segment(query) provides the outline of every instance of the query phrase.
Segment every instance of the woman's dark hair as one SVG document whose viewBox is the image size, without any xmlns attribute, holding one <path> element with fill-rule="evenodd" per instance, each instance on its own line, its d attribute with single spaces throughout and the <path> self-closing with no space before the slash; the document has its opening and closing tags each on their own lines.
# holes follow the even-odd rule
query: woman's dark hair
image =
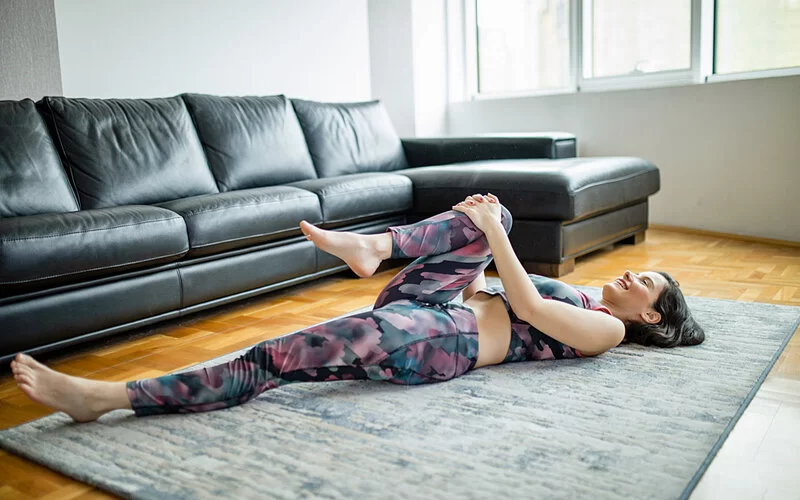
<svg viewBox="0 0 800 500">
<path fill-rule="evenodd" d="M 640 344 L 645 346 L 672 347 L 684 345 L 696 345 L 702 343 L 705 338 L 704 330 L 697 323 L 692 316 L 678 283 L 668 273 L 658 272 L 667 279 L 667 284 L 652 307 L 662 316 L 660 322 L 656 324 L 638 323 L 626 323 L 626 330 L 625 341 Z"/>
</svg>

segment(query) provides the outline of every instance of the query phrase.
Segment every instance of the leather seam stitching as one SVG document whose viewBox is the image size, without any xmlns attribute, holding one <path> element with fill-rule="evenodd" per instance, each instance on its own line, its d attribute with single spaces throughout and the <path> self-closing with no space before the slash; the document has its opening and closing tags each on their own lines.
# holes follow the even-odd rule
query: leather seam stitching
<svg viewBox="0 0 800 500">
<path fill-rule="evenodd" d="M 378 186 L 373 188 L 365 189 L 354 189 L 353 191 L 334 193 L 328 194 L 322 193 L 326 198 L 337 197 L 348 195 L 352 195 L 353 192 L 366 192 L 382 190 L 387 190 L 394 189 L 392 190 L 400 189 L 404 189 L 409 186 L 405 183 L 404 185 L 388 186 Z"/>
<path fill-rule="evenodd" d="M 385 211 L 373 212 L 355 217 L 343 218 L 330 220 L 326 220 L 322 223 L 328 224 L 351 221 L 352 220 L 362 219 L 366 217 L 376 216 L 379 215 L 395 213 L 400 213 L 395 210 L 383 210 Z"/>
<path fill-rule="evenodd" d="M 595 186 L 630 180 L 630 179 L 635 177 L 649 174 L 654 171 L 651 170 L 641 172 L 637 172 L 620 177 L 591 183 L 572 191 L 567 191 L 567 194 L 573 194 Z M 516 191 L 522 191 L 528 193 L 540 193 L 562 195 L 562 191 L 535 189 L 537 188 L 530 189 L 520 188 L 518 185 L 512 188 Z M 428 184 L 424 186 L 415 186 L 414 188 L 418 190 L 445 189 L 453 189 L 452 185 L 442 185 Z M 471 186 L 457 186 L 456 189 L 467 189 Z M 444 165 L 441 167 L 448 166 L 450 165 Z"/>
<path fill-rule="evenodd" d="M 600 186 L 613 183 L 618 182 L 626 181 L 636 177 L 649 174 L 653 171 L 648 170 L 647 171 L 637 172 L 620 177 L 617 178 L 598 181 L 588 184 L 577 189 L 572 191 L 572 193 L 576 193 L 593 187 Z"/>
<path fill-rule="evenodd" d="M 265 202 L 259 202 L 237 205 L 228 206 L 205 210 L 198 210 L 188 211 L 183 214 L 184 216 L 188 217 L 200 214 L 208 213 L 235 208 L 242 208 L 254 206 L 265 205 L 263 206 L 282 203 L 288 201 L 308 199 L 312 197 L 306 196 L 299 196 L 292 198 L 288 198 L 275 201 Z"/>
<path fill-rule="evenodd" d="M 275 232 L 255 234 L 254 235 L 228 239 L 210 243 L 205 243 L 191 246 L 192 249 L 207 248 L 216 245 L 250 239 L 263 237 L 268 236 L 279 235 L 282 233 L 293 232 L 299 229 L 292 228 Z"/>
<path fill-rule="evenodd" d="M 29 240 L 50 238 L 59 237 L 77 234 L 84 234 L 97 231 L 102 231 L 120 228 L 147 224 L 171 221 L 176 220 L 184 220 L 180 217 L 173 217 L 168 219 L 163 219 L 155 221 L 146 221 L 128 224 L 124 224 L 105 228 L 90 229 L 90 230 L 48 235 L 9 239 L 0 239 L 0 245 L 1 245 L 7 242 L 24 241 Z"/>
</svg>

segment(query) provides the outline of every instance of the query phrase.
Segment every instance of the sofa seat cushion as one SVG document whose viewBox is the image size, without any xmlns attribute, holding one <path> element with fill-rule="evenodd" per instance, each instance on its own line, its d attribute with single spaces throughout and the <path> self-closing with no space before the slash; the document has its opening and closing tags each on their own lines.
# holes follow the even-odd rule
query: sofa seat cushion
<svg viewBox="0 0 800 500">
<path fill-rule="evenodd" d="M 364 220 L 373 219 L 385 215 L 404 212 L 411 208 L 413 204 L 412 182 L 405 176 L 386 173 L 365 173 L 295 182 L 290 185 L 311 191 L 318 196 L 321 204 L 323 222 L 326 227 L 338 226 Z"/>
<path fill-rule="evenodd" d="M 519 219 L 572 221 L 585 218 L 639 201 L 657 192 L 661 186 L 658 168 L 648 161 L 639 158 L 621 157 L 594 158 L 585 157 L 553 160 L 500 160 L 469 162 L 456 165 L 412 168 L 395 172 L 407 176 L 414 182 L 414 213 L 428 214 L 450 209 L 452 205 L 471 194 L 491 192 Z"/>
<path fill-rule="evenodd" d="M 189 248 L 184 220 L 177 214 L 161 208 L 137 205 L 72 212 L 61 214 L 35 215 L 0 219 L 0 294 L 7 296 L 95 278 L 174 261 L 185 255 Z"/>
<path fill-rule="evenodd" d="M 158 206 L 177 212 L 186 222 L 190 247 L 188 256 L 199 256 L 212 254 L 301 234 L 298 223 L 304 219 L 312 223 L 319 223 L 322 219 L 319 201 L 314 194 L 296 187 L 282 186 L 273 186 L 208 195 L 198 196 L 161 203 Z"/>
</svg>

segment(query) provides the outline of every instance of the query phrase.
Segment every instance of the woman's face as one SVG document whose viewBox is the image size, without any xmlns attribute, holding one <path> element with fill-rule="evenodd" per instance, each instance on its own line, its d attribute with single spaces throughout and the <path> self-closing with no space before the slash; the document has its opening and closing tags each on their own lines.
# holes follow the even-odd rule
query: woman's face
<svg viewBox="0 0 800 500">
<path fill-rule="evenodd" d="M 661 319 L 660 314 L 653 309 L 653 305 L 667 284 L 667 280 L 659 273 L 650 271 L 637 274 L 627 270 L 622 276 L 604 286 L 602 291 L 603 299 L 612 305 L 618 317 L 624 321 L 652 323 L 658 323 Z"/>
</svg>

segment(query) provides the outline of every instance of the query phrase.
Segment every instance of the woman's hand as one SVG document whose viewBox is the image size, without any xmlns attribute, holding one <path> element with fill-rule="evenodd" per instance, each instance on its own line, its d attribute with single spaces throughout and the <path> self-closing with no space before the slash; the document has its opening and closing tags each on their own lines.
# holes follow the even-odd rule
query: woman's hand
<svg viewBox="0 0 800 500">
<path fill-rule="evenodd" d="M 485 233 L 492 224 L 499 224 L 501 220 L 501 206 L 498 198 L 490 193 L 485 196 L 478 194 L 467 196 L 465 200 L 452 207 L 455 210 L 467 215 L 476 227 Z"/>
</svg>

